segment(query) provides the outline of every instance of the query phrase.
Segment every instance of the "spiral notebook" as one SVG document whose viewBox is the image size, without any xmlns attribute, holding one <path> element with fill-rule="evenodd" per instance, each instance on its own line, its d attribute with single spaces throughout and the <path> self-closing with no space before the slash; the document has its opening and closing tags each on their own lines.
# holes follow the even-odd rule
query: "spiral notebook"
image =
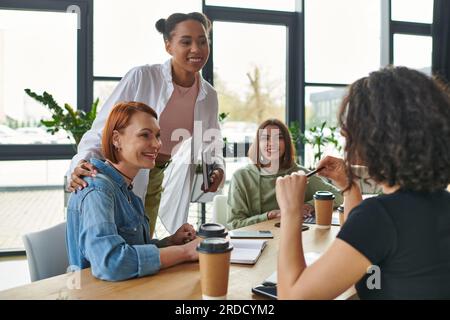
<svg viewBox="0 0 450 320">
<path fill-rule="evenodd" d="M 245 239 L 231 239 L 230 241 L 234 248 L 231 253 L 231 257 L 230 262 L 232 263 L 245 264 L 254 264 L 256 263 L 267 244 L 267 240 Z"/>
</svg>

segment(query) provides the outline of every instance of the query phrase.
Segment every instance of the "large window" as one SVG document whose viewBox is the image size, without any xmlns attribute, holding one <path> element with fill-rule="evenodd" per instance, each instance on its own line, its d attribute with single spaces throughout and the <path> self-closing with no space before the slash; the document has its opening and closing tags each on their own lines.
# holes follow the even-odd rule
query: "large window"
<svg viewBox="0 0 450 320">
<path fill-rule="evenodd" d="M 391 19 L 390 24 L 391 42 L 391 48 L 390 63 L 399 66 L 404 66 L 416 69 L 425 73 L 431 74 L 432 60 L 432 32 L 431 25 L 433 18 L 433 10 L 434 0 L 416 0 L 412 1 L 398 0 L 390 0 L 391 6 Z"/>
<path fill-rule="evenodd" d="M 277 118 L 285 121 L 286 114 L 286 26 L 281 26 L 215 21 L 214 26 L 213 55 L 214 67 L 214 84 L 219 96 L 219 111 L 230 114 L 222 127 L 222 133 L 228 142 L 248 142 L 253 140 L 256 130 L 260 123 L 269 118 Z M 254 34 L 264 34 L 264 40 L 249 41 Z M 268 47 L 267 43 L 272 43 Z"/>
<path fill-rule="evenodd" d="M 343 0 L 339 1 L 327 0 L 304 0 L 305 29 L 305 129 L 317 126 L 326 121 L 328 126 L 335 126 L 337 122 L 336 113 L 346 91 L 346 86 L 359 78 L 368 74 L 387 64 L 402 65 L 420 70 L 426 73 L 431 73 L 432 44 L 431 31 L 431 23 L 433 19 L 433 0 Z M 305 149 L 305 165 L 310 166 L 310 150 Z"/>
<path fill-rule="evenodd" d="M 351 82 L 380 67 L 380 0 L 305 0 L 305 79 L 307 83 L 336 83 L 345 84 Z"/>
<path fill-rule="evenodd" d="M 348 84 L 380 67 L 381 55 L 381 0 L 343 0 L 339 1 L 327 0 L 304 0 L 305 28 L 305 95 L 304 99 L 305 129 L 308 130 L 313 127 L 320 127 L 325 121 L 327 127 L 337 126 L 337 113 Z M 304 148 L 304 164 L 308 167 L 314 167 L 314 152 L 309 144 Z M 324 151 L 328 154 L 337 152 L 331 149 Z"/>
<path fill-rule="evenodd" d="M 27 88 L 41 95 L 46 90 L 60 105 L 69 104 L 75 109 L 86 109 L 92 95 L 88 88 L 91 81 L 89 50 L 92 46 L 89 42 L 89 32 L 93 30 L 89 19 L 90 1 L 86 0 L 67 1 L 63 0 L 33 1 L 0 1 L 0 204 L 0 218 L 2 222 L 0 229 L 0 254 L 24 250 L 21 238 L 22 234 L 46 228 L 64 220 L 64 174 L 68 167 L 68 160 L 51 160 L 70 158 L 74 151 L 71 140 L 65 132 L 59 132 L 54 135 L 47 133 L 46 128 L 41 125 L 40 120 L 51 118 L 48 109 L 28 96 L 23 90 Z"/>
<path fill-rule="evenodd" d="M 402 34 L 395 34 L 393 40 L 394 51 L 393 64 L 399 66 L 405 66 L 416 69 L 428 74 L 431 74 L 432 52 L 432 40 L 431 36 L 422 36 Z M 410 53 L 414 51 L 414 55 Z"/>
<path fill-rule="evenodd" d="M 391 7 L 392 12 L 391 14 L 392 20 L 401 21 L 405 21 L 421 23 L 426 23 L 431 24 L 433 21 L 433 0 L 391 0 Z"/>
<path fill-rule="evenodd" d="M 337 126 L 337 113 L 342 99 L 346 92 L 346 88 L 344 87 L 309 86 L 305 86 L 305 114 L 306 130 L 314 126 L 320 126 L 325 120 L 329 126 Z"/>
<path fill-rule="evenodd" d="M 77 15 L 73 13 L 59 12 L 41 12 L 22 10 L 0 10 L 0 138 L 0 144 L 53 144 L 70 143 L 65 132 L 52 136 L 40 125 L 40 120 L 44 118 L 50 118 L 50 113 L 45 107 L 26 95 L 23 89 L 28 88 L 40 94 L 44 91 L 51 93 L 60 104 L 67 103 L 77 108 Z"/>
<path fill-rule="evenodd" d="M 64 175 L 69 165 L 69 160 L 56 160 L 48 161 L 0 161 L 0 222 L 0 251 L 23 250 L 23 245 L 21 236 L 26 233 L 38 231 L 55 225 L 65 220 L 63 183 Z"/>
<path fill-rule="evenodd" d="M 106 80 L 97 80 L 101 78 L 96 77 L 93 84 L 93 91 L 95 99 L 99 98 L 99 100 L 98 110 L 100 110 L 105 102 L 109 97 L 119 82 L 119 79 L 115 79 L 114 77 L 110 78 L 106 78 Z"/>
</svg>

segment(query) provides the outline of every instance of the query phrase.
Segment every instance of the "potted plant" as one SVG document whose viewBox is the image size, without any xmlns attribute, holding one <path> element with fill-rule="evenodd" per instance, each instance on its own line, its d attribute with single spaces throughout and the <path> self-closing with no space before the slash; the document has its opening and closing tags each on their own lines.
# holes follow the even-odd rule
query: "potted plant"
<svg viewBox="0 0 450 320">
<path fill-rule="evenodd" d="M 71 135 L 75 142 L 74 149 L 78 145 L 84 133 L 90 129 L 97 113 L 97 108 L 99 101 L 98 97 L 92 104 L 91 109 L 87 112 L 80 110 L 76 110 L 66 102 L 62 108 L 54 99 L 52 95 L 44 91 L 42 95 L 37 94 L 29 89 L 24 89 L 27 95 L 46 106 L 52 114 L 52 119 L 42 120 L 39 122 L 47 128 L 47 132 L 54 134 L 60 130 L 64 130 Z"/>
<path fill-rule="evenodd" d="M 293 140 L 296 145 L 300 143 L 312 145 L 311 146 L 314 153 L 314 159 L 311 165 L 313 168 L 322 157 L 324 149 L 329 145 L 333 145 L 335 149 L 339 152 L 343 149 L 339 142 L 338 137 L 338 127 L 326 127 L 326 120 L 319 126 L 314 126 L 307 130 L 306 130 L 304 134 L 301 130 L 298 122 L 296 121 L 290 123 L 289 130 Z"/>
<path fill-rule="evenodd" d="M 71 135 L 68 138 L 72 137 L 75 142 L 73 146 L 76 152 L 79 143 L 84 133 L 90 129 L 97 114 L 97 108 L 99 101 L 98 97 L 92 104 L 91 109 L 87 112 L 80 110 L 76 110 L 66 102 L 62 108 L 54 99 L 52 95 L 44 91 L 42 95 L 37 94 L 29 89 L 25 89 L 26 94 L 48 108 L 52 115 L 52 119 L 40 120 L 40 123 L 47 128 L 47 132 L 50 132 L 52 135 L 61 130 L 63 130 Z M 70 193 L 67 189 L 67 177 L 64 177 L 64 208 L 66 208 Z"/>
</svg>

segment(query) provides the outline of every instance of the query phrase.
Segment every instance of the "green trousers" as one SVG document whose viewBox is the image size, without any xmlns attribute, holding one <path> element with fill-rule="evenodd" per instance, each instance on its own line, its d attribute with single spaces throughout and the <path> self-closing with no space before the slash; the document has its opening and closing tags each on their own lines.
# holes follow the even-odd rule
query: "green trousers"
<svg viewBox="0 0 450 320">
<path fill-rule="evenodd" d="M 149 181 L 147 189 L 147 193 L 145 199 L 145 210 L 146 214 L 149 219 L 150 231 L 150 237 L 153 238 L 161 199 L 161 195 L 163 191 L 162 184 L 164 176 L 164 172 L 165 168 L 155 167 L 150 170 L 149 177 Z"/>
</svg>

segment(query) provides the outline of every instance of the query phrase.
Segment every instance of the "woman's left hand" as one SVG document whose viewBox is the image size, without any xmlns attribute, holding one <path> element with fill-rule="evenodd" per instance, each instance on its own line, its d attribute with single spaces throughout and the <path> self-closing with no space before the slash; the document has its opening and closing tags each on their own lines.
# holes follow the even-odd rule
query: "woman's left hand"
<svg viewBox="0 0 450 320">
<path fill-rule="evenodd" d="M 218 189 L 223 179 L 224 175 L 224 173 L 222 169 L 214 169 L 211 176 L 211 183 L 209 189 L 206 189 L 203 191 L 208 192 L 216 192 Z"/>
<path fill-rule="evenodd" d="M 185 223 L 172 235 L 168 238 L 170 238 L 170 242 L 169 240 L 170 245 L 182 245 L 186 243 L 191 241 L 196 238 L 196 232 L 192 225 Z"/>
</svg>

